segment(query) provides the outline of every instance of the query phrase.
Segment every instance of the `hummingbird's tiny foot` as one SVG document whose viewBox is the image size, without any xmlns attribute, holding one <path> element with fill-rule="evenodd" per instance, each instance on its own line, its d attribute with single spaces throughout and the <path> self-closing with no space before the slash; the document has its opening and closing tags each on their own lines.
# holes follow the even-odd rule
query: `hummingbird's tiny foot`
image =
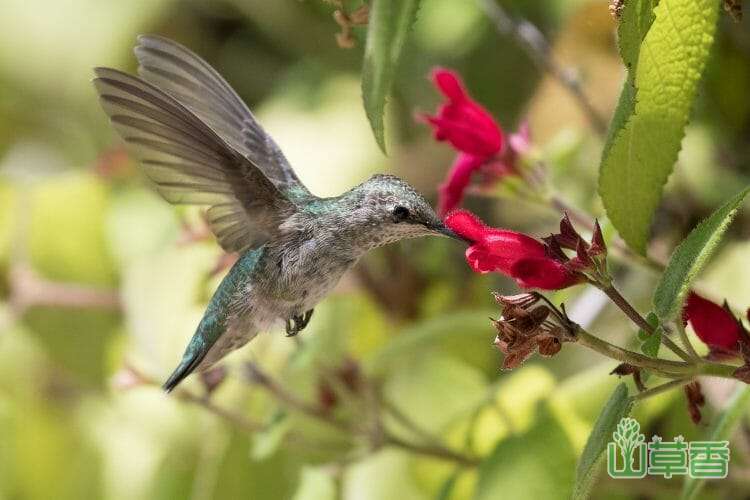
<svg viewBox="0 0 750 500">
<path fill-rule="evenodd" d="M 304 316 L 298 318 L 300 319 L 299 323 L 298 328 L 300 331 L 305 328 L 308 324 L 311 318 L 314 311 L 314 309 L 310 309 L 304 313 Z"/>
<path fill-rule="evenodd" d="M 307 326 L 312 316 L 314 310 L 312 309 L 305 312 L 304 315 L 298 315 L 286 320 L 286 329 L 287 337 L 291 337 L 295 336 Z"/>
<path fill-rule="evenodd" d="M 289 319 L 286 320 L 286 336 L 288 337 L 292 337 L 296 336 L 299 331 L 299 329 L 297 325 L 296 316 L 295 318 Z"/>
</svg>

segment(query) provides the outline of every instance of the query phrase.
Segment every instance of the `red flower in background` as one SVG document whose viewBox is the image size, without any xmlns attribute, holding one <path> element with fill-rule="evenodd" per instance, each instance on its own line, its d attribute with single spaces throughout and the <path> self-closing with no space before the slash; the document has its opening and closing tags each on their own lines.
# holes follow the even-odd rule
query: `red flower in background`
<svg viewBox="0 0 750 500">
<path fill-rule="evenodd" d="M 433 126 L 435 139 L 439 141 L 448 141 L 458 150 L 485 159 L 491 157 L 500 152 L 504 143 L 503 132 L 492 116 L 469 96 L 457 74 L 446 69 L 438 68 L 433 71 L 432 76 L 433 82 L 448 101 L 440 107 L 436 115 L 424 115 L 424 119 Z"/>
<path fill-rule="evenodd" d="M 438 110 L 435 115 L 417 115 L 433 127 L 436 140 L 450 142 L 459 153 L 439 190 L 439 204 L 438 211 L 441 217 L 460 205 L 474 173 L 481 173 L 485 185 L 492 185 L 508 175 L 517 175 L 516 162 L 519 156 L 529 149 L 529 132 L 527 124 L 523 124 L 515 134 L 511 134 L 507 145 L 502 128 L 486 110 L 469 96 L 457 74 L 449 70 L 438 68 L 432 74 L 433 83 L 448 100 Z"/>
<path fill-rule="evenodd" d="M 466 252 L 466 259 L 472 269 L 479 273 L 498 272 L 514 279 L 522 288 L 536 288 L 550 290 L 562 289 L 580 282 L 584 279 L 582 275 L 569 269 L 564 263 L 549 255 L 545 244 L 525 234 L 507 230 L 488 227 L 478 217 L 467 211 L 456 211 L 445 217 L 445 224 L 457 234 L 473 242 Z"/>
<path fill-rule="evenodd" d="M 484 164 L 485 160 L 481 158 L 465 153 L 459 153 L 449 171 L 445 180 L 440 186 L 438 192 L 439 196 L 438 201 L 438 213 L 441 217 L 460 205 L 463 199 L 465 191 L 469 185 L 473 174 Z"/>
<path fill-rule="evenodd" d="M 718 349 L 724 351 L 736 351 L 743 333 L 741 324 L 729 310 L 700 296 L 692 291 L 688 297 L 683 312 L 684 321 L 689 322 L 697 336 L 712 349 Z"/>
</svg>

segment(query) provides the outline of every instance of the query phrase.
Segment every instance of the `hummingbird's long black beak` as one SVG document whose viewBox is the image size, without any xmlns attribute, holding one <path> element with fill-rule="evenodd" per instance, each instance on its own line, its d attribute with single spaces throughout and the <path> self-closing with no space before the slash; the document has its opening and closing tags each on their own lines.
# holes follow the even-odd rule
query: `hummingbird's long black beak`
<svg viewBox="0 0 750 500">
<path fill-rule="evenodd" d="M 468 244 L 472 244 L 472 241 L 457 234 L 449 228 L 442 223 L 440 223 L 433 228 L 437 232 L 451 238 Z"/>
</svg>

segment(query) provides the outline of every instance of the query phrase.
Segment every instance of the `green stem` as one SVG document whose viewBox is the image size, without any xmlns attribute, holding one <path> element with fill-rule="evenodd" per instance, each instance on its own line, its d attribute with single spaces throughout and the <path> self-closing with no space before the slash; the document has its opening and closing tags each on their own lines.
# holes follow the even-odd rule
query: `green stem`
<svg viewBox="0 0 750 500">
<path fill-rule="evenodd" d="M 626 350 L 592 335 L 583 329 L 579 328 L 576 332 L 576 336 L 579 343 L 610 358 L 642 368 L 650 370 L 670 378 L 679 377 L 681 378 L 692 375 L 696 369 L 695 365 L 689 363 L 653 358 L 634 352 Z"/>
<path fill-rule="evenodd" d="M 654 387 L 641 392 L 629 398 L 633 401 L 646 399 L 653 396 L 657 395 L 672 389 L 678 387 L 682 386 L 690 382 L 691 378 L 689 377 L 684 378 L 676 379 Z"/>
<path fill-rule="evenodd" d="M 383 444 L 393 446 L 421 455 L 456 462 L 458 465 L 468 467 L 477 467 L 480 463 L 480 459 L 476 457 L 456 452 L 450 449 L 445 447 L 426 444 L 419 444 L 404 440 L 397 436 L 387 433 L 383 439 Z"/>
<path fill-rule="evenodd" d="M 703 363 L 704 361 L 700 356 L 695 350 L 693 346 L 688 337 L 683 324 L 681 321 L 676 321 L 676 327 L 681 340 L 687 351 L 694 361 Z"/>
<path fill-rule="evenodd" d="M 734 379 L 734 373 L 738 367 L 734 366 L 715 363 L 703 363 L 697 367 L 695 375 L 716 376 L 717 377 Z"/>
<path fill-rule="evenodd" d="M 655 333 L 655 328 L 646 321 L 619 292 L 612 284 L 605 286 L 594 283 L 598 287 L 640 328 L 652 335 Z M 685 361 L 692 362 L 693 360 L 689 355 L 669 338 L 666 334 L 661 335 L 661 342 L 668 348 Z"/>
<path fill-rule="evenodd" d="M 578 343 L 612 359 L 638 367 L 649 370 L 669 378 L 683 379 L 700 375 L 727 378 L 734 378 L 734 371 L 738 368 L 734 366 L 714 363 L 698 363 L 675 361 L 649 357 L 632 351 L 627 350 L 603 340 L 578 327 L 575 333 Z"/>
</svg>

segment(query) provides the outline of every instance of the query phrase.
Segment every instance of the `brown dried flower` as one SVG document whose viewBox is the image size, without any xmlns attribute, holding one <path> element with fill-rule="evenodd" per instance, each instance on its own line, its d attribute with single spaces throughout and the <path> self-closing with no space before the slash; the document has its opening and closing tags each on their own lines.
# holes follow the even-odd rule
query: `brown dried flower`
<svg viewBox="0 0 750 500">
<path fill-rule="evenodd" d="M 509 296 L 495 295 L 496 300 L 503 306 L 502 318 L 492 321 L 498 332 L 494 344 L 505 356 L 501 369 L 509 370 L 518 367 L 536 351 L 543 356 L 553 356 L 560 351 L 563 342 L 576 340 L 570 329 L 571 324 L 562 314 L 547 303 L 542 301 L 542 295 L 535 293 L 527 293 Z"/>
</svg>

